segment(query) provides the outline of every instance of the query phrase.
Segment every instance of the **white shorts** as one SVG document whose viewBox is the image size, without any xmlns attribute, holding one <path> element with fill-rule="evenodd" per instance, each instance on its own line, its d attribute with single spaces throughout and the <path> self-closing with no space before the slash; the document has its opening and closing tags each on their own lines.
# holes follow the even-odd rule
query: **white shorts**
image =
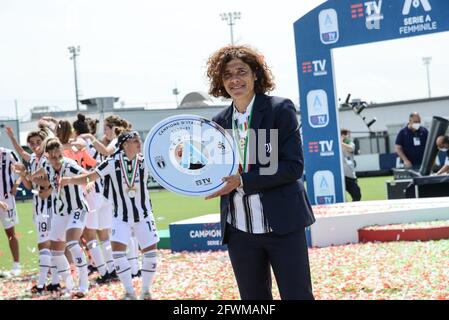
<svg viewBox="0 0 449 320">
<path fill-rule="evenodd" d="M 8 210 L 6 210 L 0 209 L 0 220 L 5 230 L 12 228 L 14 226 L 19 223 L 19 219 L 17 213 L 15 201 L 15 197 L 9 196 L 8 199 L 1 199 L 0 201 L 4 202 L 8 204 Z"/>
<path fill-rule="evenodd" d="M 51 229 L 52 215 L 44 213 L 42 213 L 38 215 L 33 214 L 33 220 L 37 232 L 38 240 L 37 239 L 38 244 L 45 242 L 49 240 L 50 240 L 50 233 Z"/>
<path fill-rule="evenodd" d="M 85 222 L 87 214 L 86 210 L 76 209 L 78 210 L 73 210 L 70 214 L 62 216 L 58 214 L 54 214 L 52 218 L 51 223 L 50 240 L 55 241 L 66 241 L 66 231 L 70 229 L 74 229 L 74 228 L 83 230 L 85 226 Z"/>
<path fill-rule="evenodd" d="M 100 230 L 107 229 L 111 229 L 112 223 L 113 208 L 110 202 L 106 201 L 104 197 L 100 194 L 93 192 L 86 194 L 85 197 L 88 203 L 90 210 L 87 215 L 86 222 L 86 227 L 90 229 Z"/>
<path fill-rule="evenodd" d="M 155 225 L 153 216 L 149 215 L 146 219 L 136 223 L 132 222 L 127 223 L 115 218 L 112 219 L 112 228 L 111 241 L 118 242 L 123 244 L 128 245 L 128 244 L 133 233 L 137 240 L 140 248 L 143 249 L 151 246 L 159 242 L 159 237 Z"/>
</svg>

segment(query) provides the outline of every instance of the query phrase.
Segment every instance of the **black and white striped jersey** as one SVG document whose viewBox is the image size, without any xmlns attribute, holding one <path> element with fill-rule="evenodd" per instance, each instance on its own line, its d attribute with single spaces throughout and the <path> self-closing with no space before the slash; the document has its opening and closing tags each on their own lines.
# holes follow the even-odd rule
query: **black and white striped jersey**
<svg viewBox="0 0 449 320">
<path fill-rule="evenodd" d="M 268 224 L 268 221 L 263 211 L 263 206 L 259 194 L 248 195 L 244 193 L 242 188 L 238 188 L 235 192 L 231 193 L 230 197 L 227 221 L 229 223 L 239 230 L 252 234 L 259 234 L 268 233 L 272 231 Z"/>
<path fill-rule="evenodd" d="M 40 198 L 38 194 L 40 189 L 39 185 L 32 183 L 33 202 L 33 206 L 34 214 L 37 215 L 46 214 L 50 215 L 52 213 L 53 205 L 53 193 L 45 199 Z M 32 152 L 29 162 L 30 169 L 31 173 L 35 172 L 42 168 L 46 170 L 47 175 L 49 175 L 50 171 L 47 164 L 48 162 L 45 156 L 43 154 L 39 159 L 34 152 L 33 154 Z"/>
<path fill-rule="evenodd" d="M 87 150 L 90 156 L 94 159 L 99 163 L 103 162 L 106 158 L 106 157 L 101 154 L 98 150 L 96 150 L 90 139 L 86 140 L 87 144 Z M 99 179 L 95 181 L 95 192 L 98 194 L 102 194 L 104 189 L 104 183 L 103 179 Z"/>
<path fill-rule="evenodd" d="M 147 189 L 148 171 L 144 163 L 144 159 L 142 154 L 137 155 L 137 168 L 134 183 L 130 189 L 126 181 L 127 178 L 121 164 L 121 160 L 127 165 L 132 163 L 121 150 L 104 161 L 94 170 L 103 178 L 109 180 L 107 187 L 109 189 L 109 201 L 112 198 L 114 209 L 114 217 L 125 222 L 138 222 L 152 214 L 152 210 L 149 193 Z"/>
<path fill-rule="evenodd" d="M 76 176 L 81 174 L 86 171 L 73 160 L 68 158 L 63 157 L 62 165 L 58 173 L 52 166 L 48 165 L 49 171 L 49 178 L 52 188 L 55 190 L 56 194 L 53 205 L 55 206 L 55 213 L 62 216 L 70 214 L 76 210 L 88 210 L 88 206 L 84 197 L 82 185 L 69 185 L 65 186 L 59 190 L 59 177 L 67 177 Z"/>
<path fill-rule="evenodd" d="M 13 170 L 12 165 L 19 162 L 19 159 L 15 152 L 9 149 L 4 148 L 0 146 L 0 200 L 8 199 L 11 195 L 10 193 L 12 188 L 18 177 Z"/>
<path fill-rule="evenodd" d="M 95 192 L 101 194 L 106 198 L 109 199 L 111 195 L 110 190 L 109 177 L 104 178 L 106 179 L 100 179 L 95 182 Z M 96 150 L 90 139 L 86 139 L 89 154 L 98 162 L 96 163 L 100 163 L 102 162 L 108 158 L 108 156 L 105 156 Z M 114 138 L 108 145 L 109 148 L 110 146 L 114 147 L 115 151 L 114 153 L 118 151 L 117 144 L 118 138 Z"/>
</svg>

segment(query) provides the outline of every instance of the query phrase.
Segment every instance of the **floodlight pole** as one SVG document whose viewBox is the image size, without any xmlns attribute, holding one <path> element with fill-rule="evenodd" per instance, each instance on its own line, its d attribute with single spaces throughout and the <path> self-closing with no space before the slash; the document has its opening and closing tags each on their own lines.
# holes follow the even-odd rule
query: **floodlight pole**
<svg viewBox="0 0 449 320">
<path fill-rule="evenodd" d="M 68 48 L 68 49 L 71 54 L 71 55 L 70 59 L 73 60 L 74 68 L 75 89 L 76 99 L 76 103 L 77 111 L 79 111 L 79 96 L 78 85 L 77 72 L 77 68 L 76 57 L 79 56 L 80 52 L 80 46 L 77 46 L 76 48 L 73 46 L 69 47 Z"/>
<path fill-rule="evenodd" d="M 241 18 L 241 13 L 239 12 L 227 12 L 229 13 L 224 13 L 220 14 L 221 17 L 224 22 L 225 20 L 230 27 L 231 45 L 234 45 L 233 27 L 235 24 L 235 20 L 237 20 Z"/>
<path fill-rule="evenodd" d="M 426 67 L 427 76 L 428 92 L 428 97 L 431 98 L 431 92 L 430 75 L 429 66 L 432 60 L 432 57 L 423 57 L 423 63 Z"/>
</svg>

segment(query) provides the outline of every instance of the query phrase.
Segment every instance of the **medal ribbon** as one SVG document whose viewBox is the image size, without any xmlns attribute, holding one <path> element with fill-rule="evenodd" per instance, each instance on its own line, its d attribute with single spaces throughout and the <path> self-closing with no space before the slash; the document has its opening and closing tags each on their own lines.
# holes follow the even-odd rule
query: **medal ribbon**
<svg viewBox="0 0 449 320">
<path fill-rule="evenodd" d="M 239 120 L 235 119 L 232 123 L 234 138 L 238 143 L 238 147 L 240 159 L 240 161 L 242 168 L 241 172 L 248 172 L 249 170 L 249 164 L 247 164 L 247 151 L 249 143 L 249 137 L 248 130 L 249 130 L 252 117 L 253 107 L 249 116 L 247 120 L 247 122 L 242 125 L 239 126 L 236 122 Z M 246 131 L 245 143 L 244 145 L 243 156 L 242 154 L 242 150 L 240 142 L 240 138 L 241 136 L 239 132 L 236 133 L 236 126 L 238 129 L 238 131 L 242 132 L 242 137 L 244 132 Z"/>
<path fill-rule="evenodd" d="M 120 157 L 120 166 L 122 170 L 122 172 L 125 177 L 125 181 L 127 185 L 130 189 L 134 186 L 134 182 L 136 178 L 137 172 L 137 154 L 134 160 L 132 162 L 132 167 L 131 171 L 128 170 L 128 166 L 127 166 L 123 157 L 123 155 L 121 152 Z"/>
</svg>

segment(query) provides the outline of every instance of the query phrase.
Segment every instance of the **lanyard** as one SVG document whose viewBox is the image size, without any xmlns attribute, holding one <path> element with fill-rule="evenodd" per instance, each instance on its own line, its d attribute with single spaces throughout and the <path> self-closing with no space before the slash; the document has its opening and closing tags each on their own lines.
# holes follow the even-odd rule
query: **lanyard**
<svg viewBox="0 0 449 320">
<path fill-rule="evenodd" d="M 243 162 L 242 159 L 242 152 L 240 142 L 240 136 L 238 132 L 236 133 L 236 127 L 235 123 L 237 119 L 233 119 L 232 124 L 234 139 L 237 140 L 238 144 L 239 155 L 241 160 L 240 162 L 243 163 L 242 171 L 244 172 L 248 172 L 249 170 L 249 164 L 247 169 L 247 151 L 249 143 L 249 137 L 248 130 L 249 132 L 252 116 L 253 108 L 251 108 L 251 111 L 247 121 L 247 127 L 245 141 L 243 155 Z"/>
</svg>

